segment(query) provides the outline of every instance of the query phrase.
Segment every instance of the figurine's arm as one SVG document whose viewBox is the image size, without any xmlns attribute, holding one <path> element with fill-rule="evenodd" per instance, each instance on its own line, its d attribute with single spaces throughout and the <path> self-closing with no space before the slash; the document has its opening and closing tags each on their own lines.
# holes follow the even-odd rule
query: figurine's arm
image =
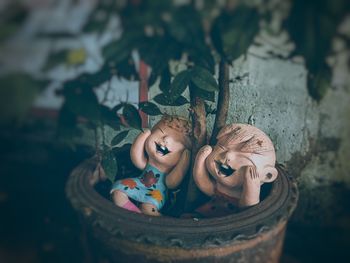
<svg viewBox="0 0 350 263">
<path fill-rule="evenodd" d="M 173 189 L 177 187 L 180 184 L 188 169 L 190 164 L 190 151 L 186 149 L 185 149 L 182 154 L 180 159 L 176 166 L 173 169 L 166 177 L 166 184 L 168 188 Z"/>
<path fill-rule="evenodd" d="M 147 129 L 140 133 L 135 140 L 131 147 L 130 153 L 131 159 L 134 165 L 138 168 L 142 170 L 146 167 L 147 163 L 147 158 L 145 154 L 145 143 L 147 139 L 150 135 L 151 131 Z"/>
<path fill-rule="evenodd" d="M 261 182 L 260 177 L 254 166 L 246 166 L 241 168 L 241 172 L 243 173 L 244 182 L 243 183 L 243 189 L 239 203 L 239 206 L 242 207 L 251 206 L 259 203 L 260 201 L 260 192 Z"/>
<path fill-rule="evenodd" d="M 211 178 L 210 177 L 209 173 L 206 167 L 206 163 L 205 162 L 207 158 L 212 151 L 212 147 L 208 145 L 207 145 L 203 147 L 202 147 L 198 153 L 195 160 L 193 171 L 193 177 L 196 184 L 202 192 L 209 196 L 210 196 L 214 195 L 215 191 L 215 185 Z"/>
</svg>

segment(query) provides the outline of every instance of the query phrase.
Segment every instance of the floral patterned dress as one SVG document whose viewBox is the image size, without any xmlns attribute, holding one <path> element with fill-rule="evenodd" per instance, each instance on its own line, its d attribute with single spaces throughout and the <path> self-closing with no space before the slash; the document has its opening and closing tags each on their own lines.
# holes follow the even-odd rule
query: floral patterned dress
<svg viewBox="0 0 350 263">
<path fill-rule="evenodd" d="M 136 178 L 128 178 L 116 181 L 113 185 L 111 192 L 118 190 L 123 192 L 130 198 L 142 203 L 149 203 L 155 206 L 159 211 L 164 205 L 166 200 L 167 194 L 167 188 L 165 184 L 165 180 L 166 174 L 160 171 L 152 165 L 148 164 L 140 176 Z"/>
</svg>

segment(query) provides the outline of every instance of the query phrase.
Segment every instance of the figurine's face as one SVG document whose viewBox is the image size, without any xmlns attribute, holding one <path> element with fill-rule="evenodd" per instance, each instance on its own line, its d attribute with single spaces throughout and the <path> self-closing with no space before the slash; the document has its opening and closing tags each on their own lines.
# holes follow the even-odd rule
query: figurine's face
<svg viewBox="0 0 350 263">
<path fill-rule="evenodd" d="M 209 172 L 214 178 L 217 182 L 228 187 L 237 187 L 242 185 L 244 180 L 243 175 L 241 168 L 245 166 L 254 166 L 261 179 L 261 183 L 263 183 L 265 178 L 265 172 L 266 168 L 271 162 L 270 156 L 262 155 L 254 153 L 243 152 L 236 146 L 225 146 L 218 143 L 213 149 L 213 150 L 206 160 L 206 165 Z M 272 152 L 271 155 L 275 155 Z"/>
<path fill-rule="evenodd" d="M 183 141 L 183 134 L 163 124 L 158 124 L 152 131 L 151 135 L 148 138 L 145 145 L 145 148 L 149 158 L 150 159 L 157 163 L 167 167 L 173 167 L 177 164 L 180 159 L 181 155 L 185 148 Z"/>
<path fill-rule="evenodd" d="M 242 168 L 248 166 L 254 167 L 258 175 L 261 184 L 265 182 L 271 182 L 277 177 L 277 170 L 274 168 L 275 164 L 275 151 L 272 143 L 268 136 L 255 127 L 245 124 L 232 124 L 224 127 L 217 136 L 218 140 L 217 144 L 206 160 L 206 165 L 207 169 L 217 182 L 228 187 L 232 187 L 241 186 L 244 181 L 244 173 Z"/>
</svg>

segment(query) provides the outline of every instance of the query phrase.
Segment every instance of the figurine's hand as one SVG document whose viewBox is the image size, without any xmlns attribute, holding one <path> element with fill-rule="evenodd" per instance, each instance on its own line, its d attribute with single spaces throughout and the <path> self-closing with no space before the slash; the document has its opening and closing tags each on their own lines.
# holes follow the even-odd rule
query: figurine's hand
<svg viewBox="0 0 350 263">
<path fill-rule="evenodd" d="M 212 147 L 208 145 L 206 145 L 201 148 L 197 154 L 194 165 L 193 170 L 193 178 L 196 184 L 201 191 L 207 195 L 210 196 L 214 195 L 215 190 L 215 186 L 213 181 L 211 179 L 208 171 L 206 167 L 205 161 L 212 151 Z"/>
<path fill-rule="evenodd" d="M 147 139 L 151 134 L 151 130 L 147 128 L 145 128 L 144 130 L 143 128 L 142 134 L 141 132 L 139 136 L 143 136 L 142 137 Z"/>
<path fill-rule="evenodd" d="M 197 161 L 202 162 L 200 161 L 205 161 L 206 159 L 212 151 L 212 147 L 208 145 L 206 145 L 202 147 L 199 151 L 197 155 L 196 160 Z"/>
<path fill-rule="evenodd" d="M 241 195 L 240 204 L 241 207 L 250 206 L 259 203 L 260 199 L 260 192 L 261 180 L 255 166 L 245 166 L 243 167 L 242 167 L 240 172 L 244 173 L 243 174 L 243 190 Z"/>
<path fill-rule="evenodd" d="M 145 147 L 145 143 L 147 139 L 151 134 L 151 132 L 149 129 L 145 129 L 143 132 L 138 135 L 131 147 L 130 153 L 131 159 L 135 166 L 140 169 L 142 170 L 146 167 L 147 161 L 147 159 L 144 151 Z"/>
<path fill-rule="evenodd" d="M 166 184 L 169 189 L 174 189 L 179 186 L 185 175 L 186 174 L 190 164 L 190 151 L 187 149 L 185 149 L 182 154 L 180 159 L 176 166 L 173 169 L 166 177 Z"/>
<path fill-rule="evenodd" d="M 261 183 L 261 179 L 257 171 L 255 166 L 245 166 L 241 168 L 241 172 L 243 173 L 243 184 L 245 187 L 254 188 L 258 187 L 260 188 Z"/>
<path fill-rule="evenodd" d="M 203 173 L 203 169 L 206 167 L 205 162 L 207 158 L 210 154 L 212 151 L 212 147 L 208 145 L 206 145 L 202 147 L 198 152 L 195 159 L 194 169 L 194 173 L 197 174 L 198 172 L 201 174 Z"/>
</svg>

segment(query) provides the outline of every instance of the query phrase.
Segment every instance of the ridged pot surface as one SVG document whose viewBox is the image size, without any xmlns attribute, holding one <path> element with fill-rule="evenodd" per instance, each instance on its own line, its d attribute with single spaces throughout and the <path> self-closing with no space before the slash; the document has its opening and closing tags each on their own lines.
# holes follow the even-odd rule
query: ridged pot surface
<svg viewBox="0 0 350 263">
<path fill-rule="evenodd" d="M 73 171 L 67 183 L 66 190 L 69 199 L 75 209 L 82 215 L 83 221 L 89 231 L 94 237 L 96 246 L 99 246 L 99 251 L 115 262 L 265 262 L 278 262 L 282 249 L 286 223 L 297 204 L 298 192 L 294 180 L 280 169 L 278 178 L 273 184 L 269 195 L 257 205 L 235 214 L 222 217 L 206 219 L 185 219 L 169 217 L 154 217 L 133 213 L 115 206 L 112 202 L 102 197 L 93 187 L 93 172 L 96 167 L 96 162 L 93 158 L 84 162 Z"/>
</svg>

